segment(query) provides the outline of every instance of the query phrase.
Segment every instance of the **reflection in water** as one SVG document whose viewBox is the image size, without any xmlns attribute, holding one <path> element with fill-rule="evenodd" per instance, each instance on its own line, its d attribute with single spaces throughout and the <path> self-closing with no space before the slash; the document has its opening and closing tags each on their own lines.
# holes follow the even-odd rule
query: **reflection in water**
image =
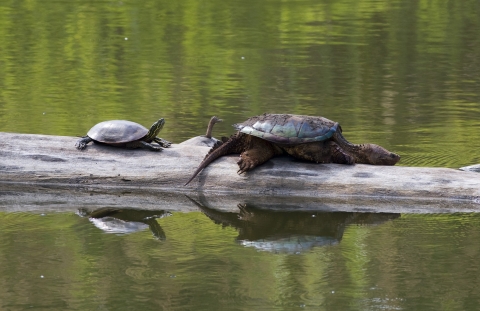
<svg viewBox="0 0 480 311">
<path fill-rule="evenodd" d="M 163 230 L 156 219 L 171 216 L 171 213 L 161 210 L 157 210 L 153 211 L 149 210 L 122 209 L 105 207 L 92 211 L 85 209 L 79 209 L 77 214 L 83 217 L 89 217 L 89 220 L 98 228 L 108 233 L 125 234 L 129 234 L 135 232 L 142 231 L 149 228 L 156 239 L 165 240 L 166 236 Z"/>
<path fill-rule="evenodd" d="M 240 232 L 236 240 L 240 245 L 277 253 L 299 253 L 310 249 L 314 247 L 338 244 L 341 240 L 346 226 L 352 224 L 379 224 L 392 219 L 398 218 L 401 214 L 391 213 L 361 213 L 345 212 L 289 211 L 267 210 L 250 204 L 238 204 L 239 213 L 226 212 L 211 208 L 194 200 L 189 198 L 203 213 L 217 224 L 234 227 Z"/>
</svg>

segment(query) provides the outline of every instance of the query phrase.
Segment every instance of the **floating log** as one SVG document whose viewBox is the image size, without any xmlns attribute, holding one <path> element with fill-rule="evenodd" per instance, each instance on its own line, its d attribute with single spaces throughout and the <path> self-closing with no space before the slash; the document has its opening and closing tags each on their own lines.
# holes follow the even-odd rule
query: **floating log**
<svg viewBox="0 0 480 311">
<path fill-rule="evenodd" d="M 475 164 L 477 165 L 473 165 L 462 167 L 459 169 L 464 171 L 479 172 L 480 174 L 480 164 Z"/>
<path fill-rule="evenodd" d="M 319 164 L 301 162 L 286 156 L 275 158 L 242 176 L 237 174 L 237 156 L 222 157 L 210 165 L 187 186 L 183 186 L 208 151 L 208 147 L 175 144 L 159 153 L 141 149 L 129 150 L 96 144 L 89 145 L 86 150 L 80 151 L 75 148 L 77 137 L 0 133 L 0 183 L 3 206 L 33 206 L 38 200 L 57 201 L 63 207 L 85 204 L 104 206 L 116 203 L 140 208 L 163 204 L 176 205 L 180 211 L 196 208 L 183 194 L 197 198 L 201 196 L 215 206 L 234 209 L 238 203 L 250 200 L 262 204 L 267 208 L 279 208 L 283 207 L 330 210 L 403 212 L 480 211 L 480 177 L 478 173 L 445 168 L 390 166 Z"/>
</svg>

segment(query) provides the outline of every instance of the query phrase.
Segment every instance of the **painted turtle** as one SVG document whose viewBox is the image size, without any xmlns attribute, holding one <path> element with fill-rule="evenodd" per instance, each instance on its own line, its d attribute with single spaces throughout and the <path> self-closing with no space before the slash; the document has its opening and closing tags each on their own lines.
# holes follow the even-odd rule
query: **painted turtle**
<svg viewBox="0 0 480 311">
<path fill-rule="evenodd" d="M 131 149 L 138 148 L 144 148 L 153 151 L 160 151 L 163 147 L 168 148 L 171 144 L 171 143 L 157 136 L 165 124 L 165 120 L 161 118 L 153 124 L 149 130 L 143 126 L 134 122 L 123 120 L 112 120 L 99 123 L 92 127 L 88 132 L 86 136 L 84 136 L 76 142 L 76 148 L 82 150 L 86 148 L 88 143 L 93 142 Z M 155 141 L 161 147 L 150 144 Z"/>
</svg>

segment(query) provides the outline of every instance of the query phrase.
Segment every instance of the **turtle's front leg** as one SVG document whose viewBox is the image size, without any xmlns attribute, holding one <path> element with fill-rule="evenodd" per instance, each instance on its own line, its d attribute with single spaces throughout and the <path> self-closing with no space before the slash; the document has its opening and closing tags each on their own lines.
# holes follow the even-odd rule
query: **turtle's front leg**
<svg viewBox="0 0 480 311">
<path fill-rule="evenodd" d="M 332 141 L 324 141 L 322 142 L 315 142 L 297 145 L 290 147 L 285 147 L 286 152 L 293 156 L 293 157 L 301 159 L 318 163 L 326 163 L 349 164 L 355 164 L 355 159 L 347 153 L 336 143 Z"/>
<path fill-rule="evenodd" d="M 355 164 L 355 159 L 347 153 L 336 143 L 332 141 L 329 141 L 328 143 L 330 150 L 331 155 L 331 159 L 333 163 L 342 164 L 348 164 L 350 165 Z"/>
<path fill-rule="evenodd" d="M 155 136 L 154 141 L 157 143 L 161 146 L 165 148 L 167 148 L 171 146 L 171 142 L 170 142 L 158 137 L 156 137 Z"/>
<path fill-rule="evenodd" d="M 159 151 L 163 150 L 163 148 L 153 145 L 144 141 L 134 141 L 126 144 L 126 148 L 129 149 L 142 148 L 147 149 L 151 151 Z"/>
<path fill-rule="evenodd" d="M 88 146 L 86 145 L 92 141 L 94 141 L 88 136 L 83 136 L 82 138 L 77 141 L 75 145 L 77 149 L 82 150 L 83 150 Z"/>
<path fill-rule="evenodd" d="M 240 154 L 240 158 L 237 163 L 239 167 L 238 174 L 244 173 L 254 168 L 259 165 L 264 163 L 276 155 L 283 153 L 281 150 L 272 144 L 261 139 L 255 137 L 251 137 L 251 142 L 249 148 L 244 151 Z"/>
</svg>

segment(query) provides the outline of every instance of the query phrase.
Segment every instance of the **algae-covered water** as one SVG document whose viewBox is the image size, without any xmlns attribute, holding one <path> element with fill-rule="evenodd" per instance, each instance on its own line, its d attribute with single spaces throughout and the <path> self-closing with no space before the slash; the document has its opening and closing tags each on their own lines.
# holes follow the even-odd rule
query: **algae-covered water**
<svg viewBox="0 0 480 311">
<path fill-rule="evenodd" d="M 347 140 L 377 143 L 403 156 L 399 165 L 455 168 L 480 162 L 480 3 L 476 0 L 454 1 L 366 1 L 362 0 L 180 1 L 43 1 L 0 1 L 0 131 L 58 135 L 83 136 L 95 123 L 109 119 L 127 119 L 149 126 L 162 116 L 167 122 L 160 136 L 175 143 L 204 133 L 207 122 L 213 114 L 225 120 L 214 128 L 214 136 L 228 136 L 233 133 L 232 124 L 265 112 L 319 115 L 340 122 Z M 0 203 L 0 310 L 437 310 L 477 310 L 478 303 L 479 214 L 405 215 L 306 212 L 282 215 L 238 202 L 237 213 L 226 214 L 199 208 L 197 212 L 181 213 L 173 207 L 158 206 L 163 215 L 134 215 L 134 225 L 117 218 L 90 218 L 80 211 L 90 208 L 79 203 L 73 208 L 52 212 L 52 204 L 39 203 L 16 212 Z M 0 189 L 0 201 L 7 193 Z"/>
</svg>

